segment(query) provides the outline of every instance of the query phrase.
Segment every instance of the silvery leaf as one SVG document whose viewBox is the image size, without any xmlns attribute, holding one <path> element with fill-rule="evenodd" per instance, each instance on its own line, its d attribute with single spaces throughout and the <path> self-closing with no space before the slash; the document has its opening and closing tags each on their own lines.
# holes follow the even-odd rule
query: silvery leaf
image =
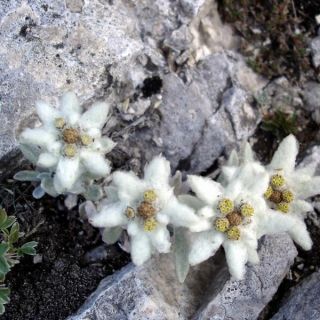
<svg viewBox="0 0 320 320">
<path fill-rule="evenodd" d="M 175 228 L 174 231 L 174 248 L 175 262 L 176 272 L 178 279 L 180 283 L 183 283 L 187 275 L 189 270 L 188 253 L 189 252 L 188 241 L 187 235 L 183 228 Z"/>
</svg>

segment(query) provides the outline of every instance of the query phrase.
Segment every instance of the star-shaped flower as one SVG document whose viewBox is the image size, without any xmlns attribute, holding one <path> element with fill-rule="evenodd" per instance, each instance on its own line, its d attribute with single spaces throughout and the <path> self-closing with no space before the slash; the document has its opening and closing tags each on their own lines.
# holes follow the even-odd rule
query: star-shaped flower
<svg viewBox="0 0 320 320">
<path fill-rule="evenodd" d="M 100 102 L 93 104 L 91 108 L 84 112 L 78 101 L 77 96 L 73 93 L 69 92 L 62 96 L 59 109 L 54 108 L 44 102 L 37 102 L 36 109 L 42 124 L 39 128 L 26 129 L 20 134 L 20 142 L 22 147 L 29 146 L 37 147 L 38 155 L 35 163 L 40 169 L 44 169 L 55 173 L 53 181 L 54 187 L 57 193 L 61 193 L 72 192 L 77 193 L 81 179 L 87 179 L 91 180 L 103 177 L 110 173 L 110 166 L 104 155 L 112 149 L 115 145 L 112 140 L 106 137 L 102 137 L 101 131 L 107 119 L 109 111 L 109 105 L 104 102 Z"/>
<path fill-rule="evenodd" d="M 245 265 L 248 261 L 256 264 L 259 260 L 257 253 L 257 244 L 258 238 L 257 231 L 258 221 L 265 207 L 265 202 L 263 198 L 263 194 L 268 184 L 268 176 L 263 167 L 255 163 L 251 163 L 237 169 L 231 182 L 224 187 L 219 183 L 207 178 L 196 176 L 188 176 L 188 182 L 192 190 L 196 195 L 205 205 L 198 211 L 198 215 L 206 218 L 209 222 L 209 230 L 202 232 L 191 234 L 190 244 L 189 261 L 190 265 L 195 265 L 207 259 L 215 253 L 221 245 L 224 247 L 227 261 L 231 275 L 237 279 L 243 278 L 245 271 Z"/>
<path fill-rule="evenodd" d="M 120 226 L 126 229 L 130 238 L 131 254 L 133 262 L 137 265 L 140 265 L 150 258 L 154 251 L 165 253 L 169 252 L 171 244 L 169 231 L 167 227 L 169 223 L 175 226 L 181 226 L 198 231 L 202 226 L 202 220 L 195 214 L 193 209 L 179 202 L 173 192 L 173 188 L 169 185 L 170 173 L 170 166 L 169 162 L 159 155 L 151 161 L 145 168 L 144 173 L 144 179 L 139 179 L 133 172 L 122 172 L 118 171 L 113 174 L 113 180 L 111 186 L 107 189 L 109 198 L 103 201 L 97 213 L 90 217 L 89 220 L 94 226 L 102 228 L 111 228 Z"/>
<path fill-rule="evenodd" d="M 311 239 L 304 222 L 305 213 L 313 210 L 312 204 L 304 200 L 320 193 L 320 176 L 314 176 L 316 164 L 311 164 L 306 167 L 301 167 L 295 168 L 298 151 L 298 142 L 293 135 L 289 135 L 281 142 L 272 159 L 270 164 L 266 167 L 269 177 L 269 184 L 264 194 L 267 205 L 267 210 L 260 220 L 259 227 L 259 235 L 274 233 L 287 232 L 291 236 L 293 240 L 306 250 L 310 249 L 312 245 Z M 229 181 L 232 177 L 238 165 L 245 163 L 251 163 L 255 162 L 252 150 L 248 143 L 242 158 L 233 153 L 226 166 L 222 167 L 223 176 L 225 181 Z"/>
</svg>

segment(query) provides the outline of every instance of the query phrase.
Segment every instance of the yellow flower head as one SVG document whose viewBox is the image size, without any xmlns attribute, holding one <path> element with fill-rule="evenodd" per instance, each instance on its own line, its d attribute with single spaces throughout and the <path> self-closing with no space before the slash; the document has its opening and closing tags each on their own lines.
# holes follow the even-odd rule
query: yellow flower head
<svg viewBox="0 0 320 320">
<path fill-rule="evenodd" d="M 267 190 L 265 191 L 264 196 L 266 199 L 269 199 L 271 196 L 273 192 L 273 190 L 271 186 L 268 186 Z"/>
<path fill-rule="evenodd" d="M 151 189 L 146 191 L 145 191 L 143 195 L 144 199 L 144 201 L 149 202 L 153 202 L 157 199 L 157 195 L 155 191 L 156 190 Z"/>
<path fill-rule="evenodd" d="M 227 198 L 224 198 L 219 201 L 218 207 L 221 213 L 225 215 L 232 212 L 234 209 L 234 205 L 233 201 Z"/>
<path fill-rule="evenodd" d="M 156 229 L 158 223 L 157 223 L 156 219 L 152 217 L 153 218 L 147 218 L 149 219 L 145 220 L 144 225 L 144 230 L 148 232 L 150 232 Z"/>
<path fill-rule="evenodd" d="M 77 152 L 77 149 L 75 145 L 71 144 L 66 144 L 64 148 L 64 153 L 67 157 L 71 158 L 75 156 Z"/>
<path fill-rule="evenodd" d="M 283 176 L 279 174 L 276 174 L 272 176 L 270 182 L 272 187 L 277 188 L 284 186 L 285 182 L 285 180 Z"/>
<path fill-rule="evenodd" d="M 215 229 L 218 231 L 222 232 L 226 232 L 228 229 L 230 224 L 228 219 L 226 218 L 217 218 L 214 223 Z"/>
<path fill-rule="evenodd" d="M 65 125 L 66 124 L 65 120 L 61 117 L 58 118 L 57 117 L 54 121 L 54 124 L 57 129 L 62 129 Z"/>
<path fill-rule="evenodd" d="M 286 202 L 280 202 L 281 203 L 278 203 L 276 208 L 278 208 L 276 209 L 284 213 L 288 213 L 290 208 L 289 204 Z"/>
<path fill-rule="evenodd" d="M 291 203 L 294 199 L 294 197 L 293 193 L 289 190 L 285 190 L 284 192 L 283 190 L 282 197 L 283 201 L 289 203 Z"/>
<path fill-rule="evenodd" d="M 92 136 L 91 138 L 88 134 L 84 134 L 80 136 L 81 143 L 85 146 L 87 146 L 93 142 Z"/>
<path fill-rule="evenodd" d="M 242 204 L 240 208 L 240 213 L 241 211 L 242 216 L 246 217 L 250 217 L 254 215 L 254 210 L 253 206 L 248 203 L 243 203 L 245 204 Z"/>
<path fill-rule="evenodd" d="M 236 226 L 234 226 L 230 228 L 227 232 L 228 239 L 233 240 L 239 240 L 240 238 L 240 229 Z"/>
</svg>

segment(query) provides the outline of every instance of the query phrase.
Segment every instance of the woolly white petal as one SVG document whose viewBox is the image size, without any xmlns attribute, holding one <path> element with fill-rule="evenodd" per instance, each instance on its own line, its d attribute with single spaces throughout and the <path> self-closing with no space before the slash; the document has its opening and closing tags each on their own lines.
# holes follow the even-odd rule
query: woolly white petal
<svg viewBox="0 0 320 320">
<path fill-rule="evenodd" d="M 254 161 L 254 156 L 251 146 L 248 142 L 246 142 L 243 149 L 242 158 L 243 163 L 249 163 Z"/>
<path fill-rule="evenodd" d="M 294 226 L 290 228 L 288 232 L 292 239 L 305 250 L 310 250 L 312 246 L 312 241 L 310 237 L 309 233 L 304 222 L 300 220 L 297 220 Z"/>
<path fill-rule="evenodd" d="M 226 166 L 239 166 L 240 163 L 239 162 L 238 152 L 237 154 L 236 150 L 232 150 L 232 152 L 231 152 L 226 164 Z"/>
<path fill-rule="evenodd" d="M 100 138 L 96 138 L 93 143 L 92 145 L 92 149 L 102 153 L 104 154 L 108 153 L 115 147 L 116 143 L 111 140 L 110 138 L 106 137 L 102 137 Z"/>
<path fill-rule="evenodd" d="M 82 110 L 77 97 L 74 92 L 67 92 L 61 97 L 60 101 L 62 114 L 66 119 L 69 125 L 75 125 L 78 121 L 80 117 Z"/>
<path fill-rule="evenodd" d="M 259 256 L 256 250 L 248 248 L 247 247 L 248 261 L 252 264 L 258 264 L 260 260 Z"/>
<path fill-rule="evenodd" d="M 109 111 L 109 104 L 108 104 L 104 102 L 98 102 L 94 104 L 93 104 L 90 109 L 83 113 L 79 121 L 79 124 L 82 129 L 86 129 L 93 128 L 102 129 L 107 120 Z"/>
<path fill-rule="evenodd" d="M 237 171 L 237 168 L 232 166 L 224 166 L 222 167 L 221 168 L 221 173 L 218 180 L 225 186 L 226 185 L 232 180 L 235 175 Z"/>
<path fill-rule="evenodd" d="M 194 210 L 198 210 L 202 208 L 205 204 L 200 200 L 194 196 L 193 196 L 186 194 L 184 195 L 180 195 L 177 197 L 180 202 L 187 205 L 188 206 L 194 209 Z"/>
<path fill-rule="evenodd" d="M 295 167 L 295 163 L 298 152 L 298 142 L 294 136 L 293 135 L 289 135 L 281 142 L 273 157 L 269 167 L 274 170 L 279 169 L 283 169 L 286 174 L 287 174 L 293 171 Z"/>
<path fill-rule="evenodd" d="M 320 194 L 320 176 L 317 176 L 312 178 L 308 181 L 303 182 L 301 181 L 297 181 L 295 185 L 292 186 L 299 197 L 304 199 Z"/>
<path fill-rule="evenodd" d="M 239 181 L 242 185 L 241 189 L 246 191 L 255 195 L 262 195 L 266 191 L 269 182 L 269 178 L 268 174 L 265 170 L 260 164 L 256 163 L 250 163 L 241 168 L 235 181 Z"/>
<path fill-rule="evenodd" d="M 49 168 L 54 167 L 57 163 L 59 159 L 58 157 L 50 153 L 46 153 L 48 152 L 40 154 L 37 164 L 40 167 L 45 168 Z"/>
<path fill-rule="evenodd" d="M 127 221 L 127 219 L 124 213 L 125 207 L 122 203 L 118 202 L 116 202 L 103 207 L 100 211 L 89 218 L 89 221 L 93 226 L 98 227 L 113 227 L 120 226 L 124 225 Z"/>
<path fill-rule="evenodd" d="M 193 192 L 195 192 L 198 198 L 205 202 L 205 203 L 209 205 L 213 205 L 216 201 L 218 197 L 222 194 L 222 186 L 218 183 L 208 178 L 193 175 L 189 175 L 187 181 Z"/>
<path fill-rule="evenodd" d="M 109 164 L 105 157 L 98 152 L 93 151 L 85 149 L 84 149 L 80 151 L 80 156 L 83 164 L 89 172 L 93 175 L 97 177 L 104 177 L 108 175 L 110 173 L 111 169 Z"/>
<path fill-rule="evenodd" d="M 226 258 L 230 274 L 237 280 L 239 280 L 243 279 L 245 272 L 245 265 L 248 260 L 248 255 L 246 247 L 239 241 L 235 241 L 230 240 L 223 242 L 223 248 L 224 246 Z"/>
<path fill-rule="evenodd" d="M 54 185 L 58 193 L 63 193 L 69 191 L 70 189 L 79 177 L 81 174 L 80 165 L 80 161 L 79 157 L 75 157 L 73 158 L 60 158 L 56 171 L 56 173 L 54 177 Z"/>
<path fill-rule="evenodd" d="M 290 204 L 291 208 L 290 211 L 297 214 L 303 214 L 307 212 L 313 211 L 313 206 L 309 203 L 307 201 L 301 200 L 295 200 Z"/>
<path fill-rule="evenodd" d="M 167 206 L 162 209 L 158 215 L 161 213 L 163 215 L 167 215 L 169 218 L 170 223 L 171 223 L 175 226 L 180 227 L 178 226 L 185 227 L 186 227 L 190 229 L 197 229 L 199 224 L 202 220 L 195 214 L 193 209 L 183 204 L 178 202 L 178 200 L 174 197 L 172 197 L 168 203 Z"/>
<path fill-rule="evenodd" d="M 146 186 L 145 182 L 141 180 L 132 172 L 124 172 L 118 171 L 113 174 L 113 184 L 117 186 L 118 188 L 118 196 L 120 200 L 126 203 L 129 203 L 136 200 L 141 197 L 146 188 Z"/>
<path fill-rule="evenodd" d="M 151 239 L 152 245 L 156 248 L 158 252 L 162 253 L 166 253 L 170 251 L 171 244 L 170 241 L 170 234 L 166 227 L 160 226 L 158 226 L 155 230 L 149 233 L 149 238 Z"/>
<path fill-rule="evenodd" d="M 24 144 L 29 144 L 36 145 L 42 147 L 48 147 L 55 141 L 56 137 L 54 133 L 50 132 L 43 127 L 39 128 L 34 128 L 32 129 L 28 128 L 23 131 L 20 136 L 20 142 Z"/>
<path fill-rule="evenodd" d="M 222 233 L 209 230 L 211 231 L 206 231 L 198 233 L 190 234 L 190 248 L 189 257 L 188 257 L 190 265 L 195 265 L 200 263 L 206 260 L 210 257 L 214 255 L 224 241 L 224 236 Z"/>
<path fill-rule="evenodd" d="M 212 208 L 213 207 L 207 206 L 204 207 L 197 211 L 197 213 L 200 217 L 207 218 L 211 218 L 215 216 L 216 214 Z"/>
<path fill-rule="evenodd" d="M 145 166 L 144 173 L 144 179 L 150 183 L 153 187 L 157 188 L 161 188 L 161 186 L 164 186 L 169 184 L 169 179 L 171 170 L 170 167 L 170 163 L 165 158 L 161 156 L 156 156 L 150 163 Z"/>
<path fill-rule="evenodd" d="M 55 119 L 59 117 L 60 115 L 59 111 L 50 106 L 48 103 L 41 101 L 37 101 L 36 104 L 36 110 L 39 117 L 41 121 L 45 124 L 53 124 Z"/>
<path fill-rule="evenodd" d="M 131 257 L 134 264 L 138 266 L 142 265 L 142 264 L 150 258 L 152 253 L 152 249 L 150 241 L 146 233 L 140 233 L 135 236 L 131 236 L 130 238 L 131 246 Z"/>
</svg>

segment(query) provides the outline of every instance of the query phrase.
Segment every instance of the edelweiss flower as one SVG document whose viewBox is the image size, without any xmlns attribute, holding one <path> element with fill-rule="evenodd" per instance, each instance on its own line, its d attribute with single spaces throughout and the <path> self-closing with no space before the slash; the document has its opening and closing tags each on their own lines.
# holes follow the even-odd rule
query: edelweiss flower
<svg viewBox="0 0 320 320">
<path fill-rule="evenodd" d="M 225 188 L 219 183 L 207 178 L 196 176 L 188 176 L 188 183 L 197 196 L 205 205 L 198 211 L 198 215 L 208 219 L 209 223 L 209 230 L 191 235 L 190 246 L 189 261 L 191 265 L 195 265 L 207 259 L 215 253 L 221 245 L 224 247 L 227 261 L 231 275 L 237 279 L 241 279 L 244 275 L 246 262 L 257 263 L 259 260 L 257 253 L 257 227 L 258 221 L 265 207 L 265 202 L 263 198 L 263 194 L 268 184 L 268 176 L 263 167 L 254 163 L 246 165 L 235 172 L 232 180 Z"/>
<path fill-rule="evenodd" d="M 194 210 L 183 204 L 178 201 L 173 192 L 173 188 L 169 185 L 170 171 L 170 163 L 160 156 L 155 158 L 145 167 L 143 180 L 138 178 L 133 172 L 114 172 L 112 184 L 108 189 L 110 198 L 103 202 L 100 209 L 98 207 L 98 213 L 89 218 L 90 223 L 97 227 L 106 228 L 111 228 L 119 226 L 126 228 L 130 238 L 131 252 L 132 260 L 136 265 L 140 265 L 150 258 L 154 250 L 163 253 L 169 252 L 170 248 L 170 236 L 167 226 L 170 223 L 176 226 L 181 226 L 196 230 L 201 227 L 201 219 L 195 215 Z"/>
<path fill-rule="evenodd" d="M 91 108 L 84 112 L 78 101 L 77 96 L 73 93 L 67 93 L 62 96 L 61 101 L 60 110 L 54 108 L 44 102 L 37 102 L 36 109 L 39 117 L 42 123 L 40 127 L 31 129 L 29 128 L 23 131 L 20 137 L 20 143 L 24 146 L 29 145 L 37 147 L 39 155 L 36 160 L 36 165 L 40 168 L 44 168 L 55 173 L 53 183 L 57 193 L 74 192 L 79 188 L 79 178 L 90 179 L 101 178 L 110 173 L 110 165 L 103 155 L 112 149 L 115 145 L 111 139 L 101 136 L 101 130 L 107 119 L 109 109 L 109 105 L 103 102 L 95 103 Z"/>
<path fill-rule="evenodd" d="M 315 164 L 295 169 L 296 158 L 298 153 L 298 143 L 296 139 L 293 135 L 289 135 L 282 141 L 274 155 L 272 161 L 266 168 L 269 175 L 269 185 L 264 194 L 267 204 L 268 209 L 260 220 L 259 227 L 259 235 L 274 233 L 287 232 L 291 236 L 293 240 L 306 250 L 311 248 L 312 242 L 304 222 L 304 214 L 309 211 L 313 210 L 312 205 L 304 200 L 310 197 L 320 193 L 320 176 L 314 176 L 315 170 Z M 234 153 L 227 165 L 223 169 L 225 180 L 230 180 L 235 171 L 236 166 L 239 165 L 239 160 Z M 242 159 L 242 163 L 254 162 L 254 158 L 250 147 L 248 144 L 246 154 Z"/>
</svg>

